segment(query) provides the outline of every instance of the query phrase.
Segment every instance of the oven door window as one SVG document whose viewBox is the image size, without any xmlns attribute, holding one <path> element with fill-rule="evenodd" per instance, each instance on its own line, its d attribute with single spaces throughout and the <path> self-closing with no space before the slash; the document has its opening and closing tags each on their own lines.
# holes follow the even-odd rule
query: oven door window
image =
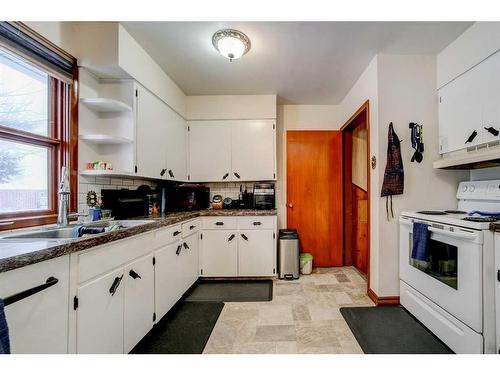
<svg viewBox="0 0 500 375">
<path fill-rule="evenodd" d="M 410 265 L 456 290 L 458 286 L 458 248 L 455 246 L 431 239 L 428 241 L 428 259 L 424 261 L 411 258 L 411 251 L 413 244 L 413 239 L 410 233 L 410 257 L 409 261 Z"/>
</svg>

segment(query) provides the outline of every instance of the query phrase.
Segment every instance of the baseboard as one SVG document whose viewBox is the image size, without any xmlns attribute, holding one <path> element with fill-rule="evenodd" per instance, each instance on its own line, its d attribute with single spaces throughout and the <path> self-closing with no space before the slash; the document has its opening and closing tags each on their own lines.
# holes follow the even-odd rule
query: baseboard
<svg viewBox="0 0 500 375">
<path fill-rule="evenodd" d="M 400 297 L 398 296 L 393 296 L 379 297 L 374 291 L 369 288 L 367 293 L 370 299 L 378 306 L 399 305 L 400 303 Z"/>
</svg>

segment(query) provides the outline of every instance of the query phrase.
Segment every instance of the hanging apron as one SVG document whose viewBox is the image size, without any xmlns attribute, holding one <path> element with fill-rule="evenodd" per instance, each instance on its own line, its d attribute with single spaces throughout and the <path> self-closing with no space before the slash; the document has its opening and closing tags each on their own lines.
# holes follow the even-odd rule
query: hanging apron
<svg viewBox="0 0 500 375">
<path fill-rule="evenodd" d="M 403 194 L 404 188 L 404 176 L 403 165 L 400 146 L 401 142 L 394 130 L 392 121 L 389 125 L 388 134 L 387 161 L 381 193 L 381 197 L 386 197 L 386 211 L 387 219 L 394 218 L 394 214 L 392 204 L 392 195 L 399 195 Z M 389 207 L 389 198 L 390 200 L 390 210 Z"/>
</svg>

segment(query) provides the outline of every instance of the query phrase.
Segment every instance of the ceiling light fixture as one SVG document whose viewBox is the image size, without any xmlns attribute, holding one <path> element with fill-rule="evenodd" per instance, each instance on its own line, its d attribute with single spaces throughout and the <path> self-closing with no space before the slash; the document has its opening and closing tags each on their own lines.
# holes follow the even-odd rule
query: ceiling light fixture
<svg viewBox="0 0 500 375">
<path fill-rule="evenodd" d="M 212 43 L 216 50 L 223 56 L 227 58 L 231 61 L 239 58 L 245 54 L 250 50 L 251 44 L 250 39 L 243 33 L 237 30 L 231 29 L 223 29 L 218 31 L 213 35 L 212 39 Z"/>
</svg>

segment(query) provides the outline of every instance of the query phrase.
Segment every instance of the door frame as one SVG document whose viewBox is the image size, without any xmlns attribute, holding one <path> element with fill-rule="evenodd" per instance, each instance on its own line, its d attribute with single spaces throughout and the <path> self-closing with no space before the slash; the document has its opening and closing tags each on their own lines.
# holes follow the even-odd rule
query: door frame
<svg viewBox="0 0 500 375">
<path fill-rule="evenodd" d="M 370 159 L 371 161 L 370 144 L 370 121 L 369 100 L 366 100 L 343 125 L 340 129 L 342 131 L 343 149 L 343 159 L 342 163 L 343 173 L 343 212 L 345 213 L 347 208 L 353 206 L 348 204 L 352 200 L 350 185 L 352 182 L 351 176 L 352 160 L 352 156 L 347 157 L 347 153 L 351 154 L 352 146 L 352 131 L 356 126 L 356 121 L 360 115 L 364 115 L 366 119 L 367 147 L 367 158 L 366 162 L 367 174 L 367 219 L 368 223 L 367 240 L 368 247 L 367 252 L 367 293 L 370 289 L 370 277 L 371 255 L 371 178 L 370 174 L 371 170 Z M 351 247 L 347 248 L 353 241 L 346 239 L 346 235 L 352 234 L 352 220 L 345 219 L 352 216 L 343 215 L 344 219 L 343 227 L 344 261 L 344 265 L 346 265 L 346 255 L 349 251 L 349 257 L 352 251 Z M 346 188 L 349 183 L 349 189 Z"/>
</svg>

